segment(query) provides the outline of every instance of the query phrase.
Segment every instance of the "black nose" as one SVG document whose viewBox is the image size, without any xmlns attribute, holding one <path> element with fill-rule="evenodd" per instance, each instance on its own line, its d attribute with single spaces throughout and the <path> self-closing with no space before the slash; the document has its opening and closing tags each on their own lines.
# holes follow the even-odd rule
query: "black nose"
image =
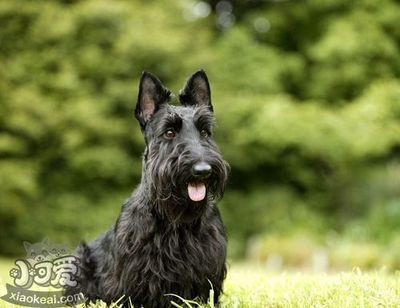
<svg viewBox="0 0 400 308">
<path fill-rule="evenodd" d="M 199 179 L 205 179 L 211 175 L 211 173 L 212 169 L 210 165 L 204 162 L 200 162 L 195 164 L 192 169 L 192 172 L 195 177 Z"/>
</svg>

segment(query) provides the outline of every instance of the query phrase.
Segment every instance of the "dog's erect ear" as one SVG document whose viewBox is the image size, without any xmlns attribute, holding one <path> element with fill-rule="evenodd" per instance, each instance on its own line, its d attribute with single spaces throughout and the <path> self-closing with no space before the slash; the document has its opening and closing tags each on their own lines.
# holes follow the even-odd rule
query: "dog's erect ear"
<svg viewBox="0 0 400 308">
<path fill-rule="evenodd" d="M 204 70 L 199 70 L 189 77 L 184 87 L 180 92 L 179 97 L 181 104 L 187 106 L 195 105 L 202 106 L 208 106 L 211 111 L 214 111 L 211 102 L 211 92 L 207 76 Z"/>
<path fill-rule="evenodd" d="M 171 93 L 168 89 L 165 88 L 159 79 L 155 76 L 148 72 L 143 72 L 140 81 L 138 98 L 135 110 L 135 116 L 139 122 L 143 130 L 146 124 L 156 111 L 159 109 L 160 105 L 169 101 Z"/>
</svg>

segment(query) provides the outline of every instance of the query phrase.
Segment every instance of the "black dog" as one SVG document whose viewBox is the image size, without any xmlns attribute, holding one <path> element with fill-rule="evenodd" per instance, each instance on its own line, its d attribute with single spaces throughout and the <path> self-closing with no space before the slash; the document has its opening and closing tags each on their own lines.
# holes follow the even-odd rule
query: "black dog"
<svg viewBox="0 0 400 308">
<path fill-rule="evenodd" d="M 114 302 L 123 297 L 122 302 L 127 305 L 129 299 L 137 307 L 161 307 L 170 306 L 170 300 L 179 301 L 173 294 L 188 299 L 196 299 L 203 302 L 207 300 L 212 285 L 215 294 L 214 301 L 218 302 L 226 272 L 226 237 L 216 202 L 223 194 L 228 174 L 228 165 L 222 158 L 212 138 L 214 120 L 210 89 L 207 77 L 204 71 L 200 70 L 191 76 L 178 97 L 182 106 L 168 104 L 171 94 L 156 77 L 146 72 L 142 74 L 135 114 L 142 129 L 146 145 L 143 161 L 142 179 L 138 187 L 123 206 L 116 224 L 105 234 L 89 245 L 81 244 L 77 250 L 77 256 L 81 262 L 81 270 L 77 279 L 79 287 L 67 289 L 65 294 L 75 294 L 81 292 L 90 300 L 100 299 L 108 303 Z"/>
</svg>

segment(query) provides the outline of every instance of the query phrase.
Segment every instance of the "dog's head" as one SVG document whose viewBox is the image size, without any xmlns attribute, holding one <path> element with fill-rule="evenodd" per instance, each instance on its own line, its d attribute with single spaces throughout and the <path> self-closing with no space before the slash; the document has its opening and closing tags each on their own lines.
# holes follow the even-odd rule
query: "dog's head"
<svg viewBox="0 0 400 308">
<path fill-rule="evenodd" d="M 140 83 L 138 99 L 135 111 L 135 115 L 139 122 L 144 135 L 146 146 L 144 157 L 144 180 L 151 188 L 152 199 L 157 200 L 174 220 L 182 218 L 189 220 L 201 214 L 209 201 L 222 197 L 225 188 L 229 167 L 222 157 L 212 137 L 215 122 L 211 100 L 211 93 L 208 79 L 204 71 L 200 70 L 191 75 L 179 95 L 180 106 L 168 104 L 172 93 L 163 86 L 159 79 L 150 73 L 143 72 Z"/>
</svg>

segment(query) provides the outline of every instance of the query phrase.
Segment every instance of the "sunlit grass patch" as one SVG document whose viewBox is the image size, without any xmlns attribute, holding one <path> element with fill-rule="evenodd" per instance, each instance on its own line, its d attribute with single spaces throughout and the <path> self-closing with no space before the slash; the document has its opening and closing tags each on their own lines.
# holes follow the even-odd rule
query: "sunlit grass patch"
<svg viewBox="0 0 400 308">
<path fill-rule="evenodd" d="M 266 273 L 261 268 L 236 267 L 232 268 L 228 275 L 225 285 L 225 294 L 222 299 L 223 307 L 375 307 L 379 306 L 386 307 L 400 307 L 400 274 L 388 274 L 384 272 L 364 273 L 358 270 L 334 274 L 306 273 L 284 273 L 278 274 Z"/>
</svg>

